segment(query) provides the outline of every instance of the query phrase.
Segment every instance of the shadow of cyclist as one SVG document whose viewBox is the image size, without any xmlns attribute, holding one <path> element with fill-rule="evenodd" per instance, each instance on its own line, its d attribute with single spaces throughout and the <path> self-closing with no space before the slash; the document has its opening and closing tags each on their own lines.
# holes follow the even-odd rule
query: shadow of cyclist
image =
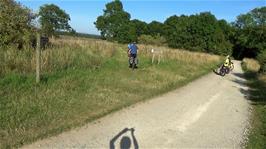
<svg viewBox="0 0 266 149">
<path fill-rule="evenodd" d="M 115 143 L 119 137 L 126 133 L 127 131 L 131 131 L 131 136 L 133 140 L 134 149 L 138 149 L 139 148 L 138 143 L 135 137 L 134 132 L 135 131 L 134 128 L 128 129 L 129 128 L 125 128 L 114 137 L 111 139 L 110 144 L 110 149 L 115 149 Z M 120 148 L 123 149 L 129 149 L 131 146 L 131 141 L 130 137 L 126 136 L 123 136 L 121 140 L 120 141 Z"/>
</svg>

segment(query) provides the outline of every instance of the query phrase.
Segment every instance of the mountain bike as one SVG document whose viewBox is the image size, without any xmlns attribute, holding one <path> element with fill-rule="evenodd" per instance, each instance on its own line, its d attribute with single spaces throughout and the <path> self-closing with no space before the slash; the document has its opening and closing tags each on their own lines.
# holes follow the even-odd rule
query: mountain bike
<svg viewBox="0 0 266 149">
<path fill-rule="evenodd" d="M 230 73 L 230 70 L 231 72 L 234 68 L 234 66 L 233 62 L 230 62 L 230 63 L 227 69 L 225 69 L 225 73 L 228 74 Z"/>
<path fill-rule="evenodd" d="M 222 66 L 219 70 L 219 75 L 224 76 L 226 75 L 224 74 L 228 74 L 230 72 L 230 68 L 225 66 Z"/>
</svg>

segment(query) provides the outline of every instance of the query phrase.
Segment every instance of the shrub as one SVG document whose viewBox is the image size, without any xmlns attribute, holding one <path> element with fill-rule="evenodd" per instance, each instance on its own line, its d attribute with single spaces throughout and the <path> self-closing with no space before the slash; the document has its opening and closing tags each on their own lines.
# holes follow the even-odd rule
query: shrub
<svg viewBox="0 0 266 149">
<path fill-rule="evenodd" d="M 162 36 L 158 35 L 154 36 L 148 35 L 141 35 L 138 39 L 139 43 L 145 44 L 160 45 L 158 46 L 165 45 L 166 43 L 166 39 Z"/>
<path fill-rule="evenodd" d="M 0 37 L 0 47 L 8 46 L 11 45 L 15 46 L 19 48 L 22 48 L 25 43 L 29 43 L 30 39 L 33 29 L 32 24 L 31 26 L 32 21 L 35 17 L 28 8 L 23 7 L 19 4 L 13 0 L 1 0 L 0 3 L 0 28 L 1 32 Z"/>
<path fill-rule="evenodd" d="M 258 60 L 261 66 L 260 71 L 264 73 L 266 73 L 266 49 L 264 50 L 260 53 L 259 52 L 258 59 Z"/>
</svg>

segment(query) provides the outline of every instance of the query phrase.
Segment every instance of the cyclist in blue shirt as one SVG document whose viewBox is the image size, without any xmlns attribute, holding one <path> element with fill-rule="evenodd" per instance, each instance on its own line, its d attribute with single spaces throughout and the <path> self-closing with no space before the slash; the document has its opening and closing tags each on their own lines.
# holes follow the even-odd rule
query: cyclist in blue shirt
<svg viewBox="0 0 266 149">
<path fill-rule="evenodd" d="M 135 60 L 135 62 L 137 58 L 137 54 L 138 48 L 136 44 L 136 42 L 135 42 L 128 44 L 128 50 L 129 64 L 130 69 L 132 66 L 132 61 L 131 63 L 130 59 L 132 56 Z"/>
</svg>

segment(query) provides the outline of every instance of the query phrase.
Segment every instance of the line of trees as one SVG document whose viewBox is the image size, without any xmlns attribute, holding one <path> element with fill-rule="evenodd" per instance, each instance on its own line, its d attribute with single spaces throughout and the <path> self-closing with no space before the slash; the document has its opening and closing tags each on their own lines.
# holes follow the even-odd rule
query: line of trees
<svg viewBox="0 0 266 149">
<path fill-rule="evenodd" d="M 184 16 L 186 15 L 178 16 L 174 15 L 166 19 L 164 23 L 153 21 L 149 24 L 145 22 L 135 19 L 130 21 L 130 14 L 123 9 L 122 1 L 116 0 L 106 4 L 106 8 L 104 11 L 103 15 L 99 16 L 96 21 L 95 24 L 97 28 L 101 33 L 102 38 L 113 41 L 117 41 L 122 43 L 126 43 L 134 41 L 145 42 L 145 41 L 149 43 L 151 38 L 160 43 L 157 44 L 162 44 L 166 42 L 169 47 L 186 49 L 194 51 L 202 51 L 217 54 L 222 54 L 224 55 L 232 53 L 232 45 L 229 40 L 223 29 L 229 28 L 229 24 L 223 20 L 217 20 L 214 15 L 209 12 L 204 12 L 196 15 Z"/>
<path fill-rule="evenodd" d="M 224 20 L 218 20 L 214 15 L 209 12 L 204 12 L 197 14 L 188 16 L 184 15 L 179 16 L 173 15 L 166 19 L 163 23 L 156 21 L 152 21 L 150 24 L 137 19 L 131 20 L 130 14 L 123 9 L 122 1 L 118 0 L 114 0 L 114 1 L 107 3 L 102 15 L 98 17 L 95 23 L 96 28 L 99 30 L 103 39 L 125 43 L 136 41 L 141 43 L 162 45 L 166 44 L 170 47 L 179 48 L 195 51 L 205 52 L 222 55 L 233 55 L 236 59 L 241 59 L 244 57 L 252 57 L 258 59 L 262 67 L 262 71 L 266 71 L 266 7 L 256 8 L 246 14 L 242 14 L 238 16 L 235 22 L 229 23 Z"/>
<path fill-rule="evenodd" d="M 233 24 L 233 31 L 234 35 L 232 36 L 231 41 L 234 45 L 234 51 L 233 55 L 237 58 L 250 57 L 254 57 L 258 59 L 261 65 L 261 71 L 266 72 L 266 7 L 262 7 L 260 8 L 256 8 L 245 14 L 242 14 L 238 16 L 236 21 Z"/>
</svg>

